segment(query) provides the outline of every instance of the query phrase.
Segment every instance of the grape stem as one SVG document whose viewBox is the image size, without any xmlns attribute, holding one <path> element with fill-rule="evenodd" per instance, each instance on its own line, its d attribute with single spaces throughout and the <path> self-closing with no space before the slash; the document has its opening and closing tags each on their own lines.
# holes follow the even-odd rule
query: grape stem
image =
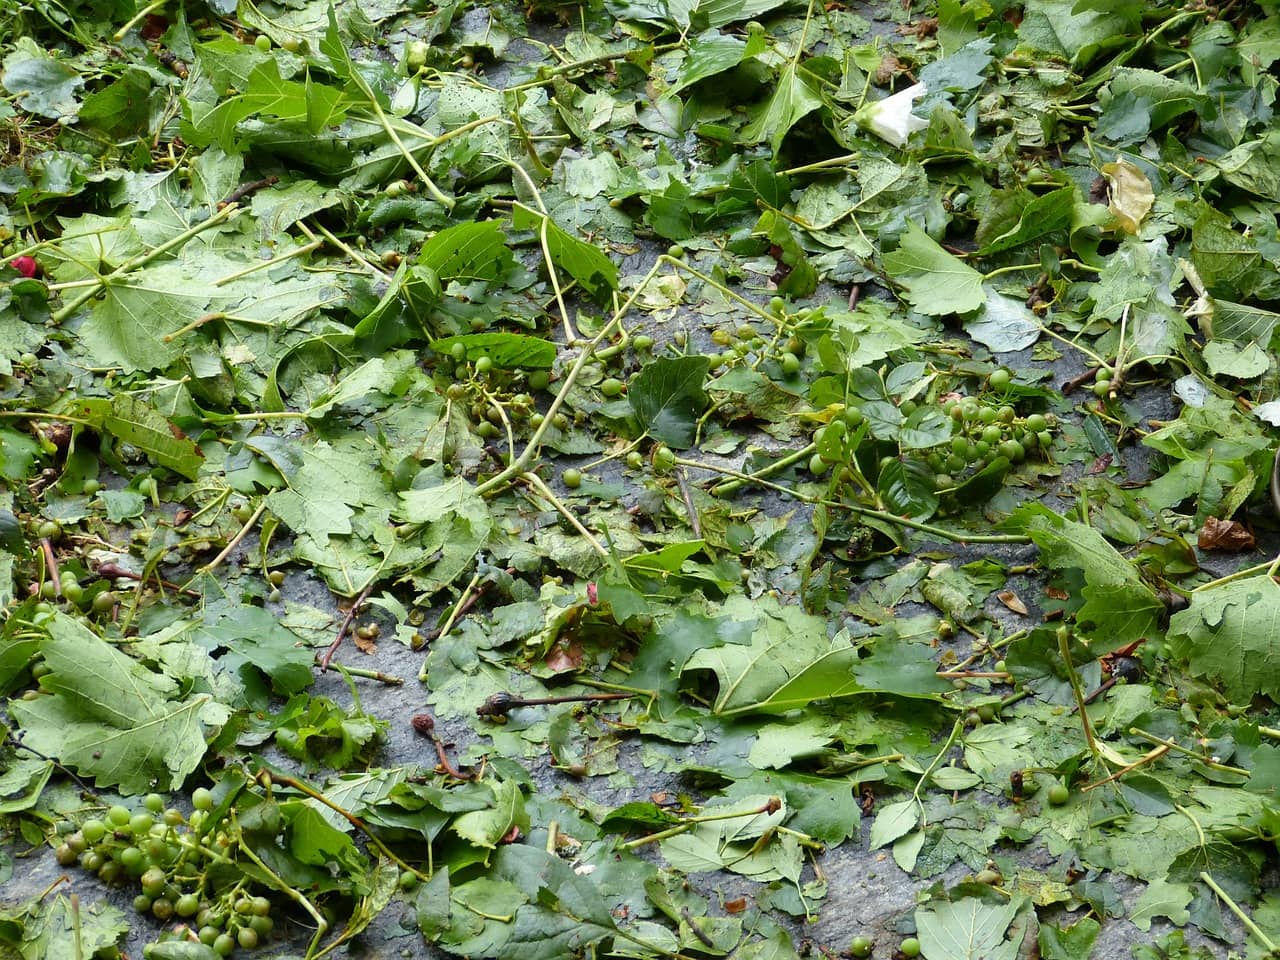
<svg viewBox="0 0 1280 960">
<path fill-rule="evenodd" d="M 1200 878 L 1223 902 L 1248 930 L 1264 947 L 1270 957 L 1280 956 L 1280 947 L 1266 935 L 1248 915 L 1242 910 L 1222 887 L 1215 882 L 1208 872 L 1200 872 Z"/>
</svg>

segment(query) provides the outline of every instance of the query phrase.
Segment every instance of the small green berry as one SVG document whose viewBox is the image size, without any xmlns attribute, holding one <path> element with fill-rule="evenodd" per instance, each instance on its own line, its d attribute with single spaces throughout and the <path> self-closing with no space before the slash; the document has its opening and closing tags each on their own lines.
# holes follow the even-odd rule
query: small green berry
<svg viewBox="0 0 1280 960">
<path fill-rule="evenodd" d="M 254 44 L 258 51 L 265 53 L 270 52 L 272 45 L 271 39 L 264 34 L 260 34 L 254 39 Z"/>
<path fill-rule="evenodd" d="M 582 482 L 582 475 L 580 471 L 574 468 L 568 468 L 563 471 L 561 475 L 561 479 L 565 486 L 570 489 L 575 489 L 579 488 Z"/>
</svg>

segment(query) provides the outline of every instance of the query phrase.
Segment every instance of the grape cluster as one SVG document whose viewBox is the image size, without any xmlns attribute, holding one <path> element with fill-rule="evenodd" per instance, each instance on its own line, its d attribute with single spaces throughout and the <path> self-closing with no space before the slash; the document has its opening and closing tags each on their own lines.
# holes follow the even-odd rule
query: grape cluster
<svg viewBox="0 0 1280 960">
<path fill-rule="evenodd" d="M 236 841 L 229 823 L 214 818 L 212 792 L 200 787 L 192 793 L 194 810 L 189 817 L 176 808 L 165 808 L 163 797 L 151 793 L 144 800 L 142 809 L 132 810 L 122 805 L 111 806 L 102 817 L 86 818 L 77 830 L 69 822 L 60 826 L 61 837 L 54 856 L 63 867 L 77 864 L 111 885 L 136 884 L 139 891 L 134 900 L 135 911 L 150 914 L 159 922 L 181 921 L 189 932 L 223 958 L 240 948 L 253 950 L 273 931 L 272 903 L 264 896 L 254 894 L 245 880 L 215 892 L 205 872 L 210 862 L 227 859 Z"/>
<path fill-rule="evenodd" d="M 1053 429 L 1057 424 L 1054 415 L 1035 413 L 1021 417 L 1012 405 L 988 403 L 973 397 L 947 399 L 941 408 L 953 421 L 953 433 L 949 444 L 931 450 L 926 456 L 926 462 L 935 475 L 935 484 L 939 491 L 954 486 L 965 474 L 982 470 L 998 457 L 1003 457 L 1014 465 L 1036 455 L 1047 457 L 1053 441 Z"/>
</svg>

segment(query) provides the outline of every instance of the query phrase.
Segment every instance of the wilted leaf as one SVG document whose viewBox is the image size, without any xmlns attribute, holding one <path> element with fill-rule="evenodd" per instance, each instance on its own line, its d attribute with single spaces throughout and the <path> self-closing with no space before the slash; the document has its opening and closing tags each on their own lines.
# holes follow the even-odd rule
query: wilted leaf
<svg viewBox="0 0 1280 960">
<path fill-rule="evenodd" d="M 71 618 L 58 614 L 49 625 L 49 636 L 41 644 L 41 653 L 51 672 L 43 685 L 51 695 L 11 704 L 12 712 L 25 731 L 25 742 L 105 786 L 118 786 L 131 793 L 178 788 L 203 759 L 206 738 L 226 720 L 230 712 L 208 694 L 183 694 L 177 679 L 151 671 L 109 645 Z"/>
</svg>

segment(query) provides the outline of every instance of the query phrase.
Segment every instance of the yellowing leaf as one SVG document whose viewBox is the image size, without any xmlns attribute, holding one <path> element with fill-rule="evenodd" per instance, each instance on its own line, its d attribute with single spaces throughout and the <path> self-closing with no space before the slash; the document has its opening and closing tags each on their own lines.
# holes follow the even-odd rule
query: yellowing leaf
<svg viewBox="0 0 1280 960">
<path fill-rule="evenodd" d="M 1143 171 L 1128 160 L 1121 159 L 1113 163 L 1104 164 L 1101 169 L 1109 184 L 1109 207 L 1122 230 L 1131 234 L 1137 234 L 1142 221 L 1150 211 L 1154 203 L 1154 193 L 1151 183 Z"/>
</svg>

